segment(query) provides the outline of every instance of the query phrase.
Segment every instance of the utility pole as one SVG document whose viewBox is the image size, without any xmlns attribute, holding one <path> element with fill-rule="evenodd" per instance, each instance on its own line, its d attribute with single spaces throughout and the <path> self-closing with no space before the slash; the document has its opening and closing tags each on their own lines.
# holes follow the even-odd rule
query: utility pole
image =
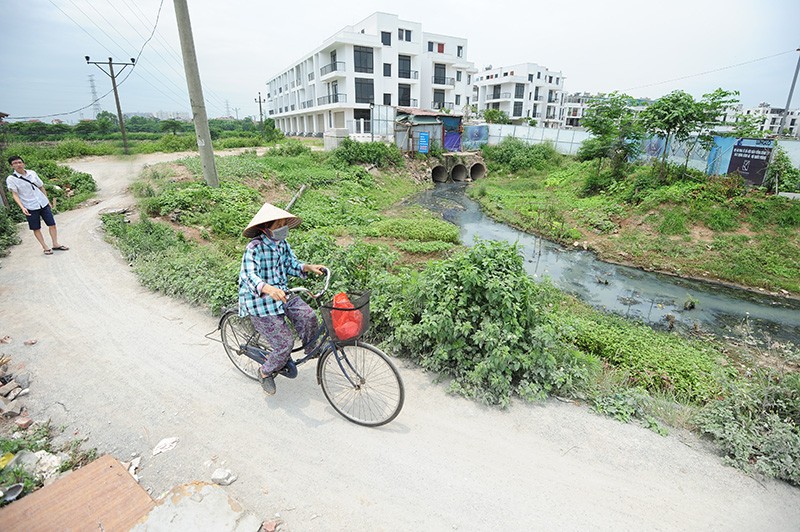
<svg viewBox="0 0 800 532">
<path fill-rule="evenodd" d="M 219 182 L 214 157 L 207 117 L 198 68 L 188 8 L 186 0 L 174 0 L 174 4 L 188 88 L 197 138 L 197 143 L 200 154 L 204 177 L 207 184 L 212 187 L 219 187 Z"/>
<path fill-rule="evenodd" d="M 233 108 L 235 112 L 236 116 L 236 120 L 239 120 L 239 116 L 238 111 L 241 109 L 239 108 Z"/>
<path fill-rule="evenodd" d="M 135 63 L 135 59 L 131 58 L 129 63 L 114 63 L 110 56 L 107 63 L 96 62 L 90 61 L 90 56 L 85 56 L 87 64 L 93 64 L 111 78 L 115 99 L 119 123 L 122 135 L 124 151 L 125 155 L 129 153 L 126 131 L 124 126 L 124 122 L 119 99 L 116 77 L 128 66 L 133 66 Z M 120 65 L 123 67 L 115 74 L 113 66 Z M 109 68 L 109 72 L 107 72 L 100 66 L 101 64 L 105 65 L 107 64 Z"/>
<path fill-rule="evenodd" d="M 798 75 L 798 72 L 800 72 L 800 56 L 799 54 L 797 64 L 787 99 L 786 105 L 782 114 L 780 125 L 778 129 L 778 134 L 779 136 L 783 134 L 784 127 L 785 123 L 789 110 Z M 800 52 L 800 47 L 796 51 Z"/>
<path fill-rule="evenodd" d="M 259 107 L 260 125 L 263 132 L 263 116 L 262 103 L 265 103 L 266 100 L 262 100 L 260 90 L 258 93 L 258 98 L 254 101 L 259 104 Z"/>
</svg>

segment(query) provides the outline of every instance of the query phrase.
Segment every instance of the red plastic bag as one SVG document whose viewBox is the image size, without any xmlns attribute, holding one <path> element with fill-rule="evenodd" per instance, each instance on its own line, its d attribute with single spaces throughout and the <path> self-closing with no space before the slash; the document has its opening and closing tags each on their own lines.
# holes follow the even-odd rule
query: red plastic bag
<svg viewBox="0 0 800 532">
<path fill-rule="evenodd" d="M 335 333 L 339 340 L 347 340 L 356 337 L 361 331 L 363 323 L 363 317 L 361 312 L 357 310 L 336 310 L 336 308 L 340 309 L 354 309 L 353 304 L 345 293 L 339 293 L 334 296 L 332 305 L 335 309 L 331 311 L 331 319 Z"/>
</svg>

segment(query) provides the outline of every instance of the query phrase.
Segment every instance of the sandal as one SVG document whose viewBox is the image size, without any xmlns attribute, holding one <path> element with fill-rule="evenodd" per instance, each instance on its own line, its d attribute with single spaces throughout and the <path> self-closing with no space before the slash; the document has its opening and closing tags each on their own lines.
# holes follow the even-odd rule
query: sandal
<svg viewBox="0 0 800 532">
<path fill-rule="evenodd" d="M 51 255 L 53 254 L 53 250 L 51 249 L 46 249 L 42 252 L 46 255 Z"/>
<path fill-rule="evenodd" d="M 68 247 L 64 245 L 60 245 L 53 248 L 55 250 L 62 250 L 64 251 L 69 250 L 69 247 Z"/>
</svg>

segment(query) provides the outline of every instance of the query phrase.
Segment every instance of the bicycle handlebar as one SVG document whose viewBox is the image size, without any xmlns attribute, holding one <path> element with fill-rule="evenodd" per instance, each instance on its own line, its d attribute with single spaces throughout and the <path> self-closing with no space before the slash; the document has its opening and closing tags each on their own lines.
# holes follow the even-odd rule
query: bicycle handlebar
<svg viewBox="0 0 800 532">
<path fill-rule="evenodd" d="M 304 287 L 295 287 L 288 290 L 288 292 L 296 293 L 300 293 L 302 292 L 306 293 L 311 297 L 316 300 L 320 298 L 328 289 L 330 284 L 331 272 L 330 268 L 324 267 L 322 269 L 325 273 L 325 282 L 324 286 L 321 291 L 315 294 L 310 290 Z"/>
</svg>

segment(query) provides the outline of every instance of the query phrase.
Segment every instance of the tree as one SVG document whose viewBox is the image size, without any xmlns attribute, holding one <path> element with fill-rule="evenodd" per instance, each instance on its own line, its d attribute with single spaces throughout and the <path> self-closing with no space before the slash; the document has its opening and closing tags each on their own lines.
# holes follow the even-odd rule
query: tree
<svg viewBox="0 0 800 532">
<path fill-rule="evenodd" d="M 704 94 L 700 101 L 695 103 L 697 116 L 694 134 L 694 142 L 686 146 L 686 155 L 683 172 L 686 173 L 690 156 L 695 147 L 699 144 L 709 150 L 713 145 L 713 137 L 718 127 L 729 125 L 721 119 L 724 115 L 726 109 L 732 107 L 738 103 L 738 91 L 726 91 L 719 88 L 711 93 Z"/>
<path fill-rule="evenodd" d="M 693 97 L 684 91 L 676 90 L 658 99 L 644 110 L 640 116 L 644 129 L 648 132 L 664 139 L 665 143 L 661 166 L 662 180 L 666 169 L 666 162 L 670 140 L 686 141 L 692 132 L 696 130 L 699 122 L 703 116 L 699 107 Z"/>
<path fill-rule="evenodd" d="M 732 131 L 725 135 L 741 138 L 765 138 L 765 131 L 761 129 L 763 122 L 763 116 L 751 115 L 740 113 L 735 118 Z"/>
<path fill-rule="evenodd" d="M 504 111 L 497 109 L 489 108 L 484 111 L 484 118 L 488 123 L 505 124 L 510 124 L 511 122 L 508 116 Z"/>
<path fill-rule="evenodd" d="M 97 131 L 97 125 L 94 120 L 82 120 L 73 127 L 73 132 L 80 137 L 85 138 L 89 137 L 92 134 Z"/>
<path fill-rule="evenodd" d="M 640 152 L 643 135 L 643 130 L 632 109 L 634 102 L 633 98 L 625 94 L 614 92 L 606 96 L 590 102 L 580 123 L 594 135 L 593 139 L 581 146 L 581 158 L 598 158 L 598 176 L 602 165 L 603 158 L 608 157 L 611 162 L 612 174 L 616 177 L 620 177 L 628 161 L 638 156 Z"/>
<path fill-rule="evenodd" d="M 160 122 L 160 127 L 163 132 L 172 132 L 175 136 L 178 131 L 183 131 L 183 125 L 179 121 L 172 119 L 167 119 L 169 120 L 164 120 Z"/>
<path fill-rule="evenodd" d="M 103 135 L 113 131 L 119 131 L 119 126 L 117 116 L 107 111 L 101 111 L 97 116 L 95 121 L 97 130 L 97 132 Z"/>
</svg>

